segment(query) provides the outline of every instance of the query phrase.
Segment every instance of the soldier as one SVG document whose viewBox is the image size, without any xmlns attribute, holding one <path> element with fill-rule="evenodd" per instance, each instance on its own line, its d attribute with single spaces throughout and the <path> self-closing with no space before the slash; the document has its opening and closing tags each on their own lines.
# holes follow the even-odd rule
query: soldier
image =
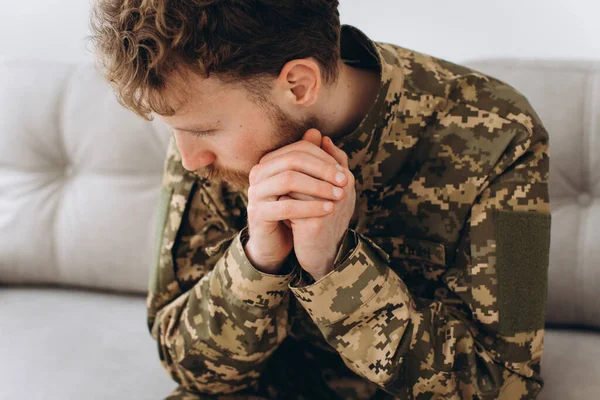
<svg viewBox="0 0 600 400">
<path fill-rule="evenodd" d="M 170 126 L 172 133 L 164 169 L 157 231 L 156 260 L 151 271 L 147 301 L 148 328 L 157 343 L 160 362 L 179 386 L 166 399 L 531 399 L 540 392 L 551 217 L 548 190 L 549 149 L 547 132 L 526 98 L 509 85 L 477 71 L 397 45 L 374 42 L 354 26 L 340 25 L 337 1 L 98 0 L 92 15 L 92 37 L 100 66 L 122 105 L 150 121 L 153 114 Z"/>
</svg>

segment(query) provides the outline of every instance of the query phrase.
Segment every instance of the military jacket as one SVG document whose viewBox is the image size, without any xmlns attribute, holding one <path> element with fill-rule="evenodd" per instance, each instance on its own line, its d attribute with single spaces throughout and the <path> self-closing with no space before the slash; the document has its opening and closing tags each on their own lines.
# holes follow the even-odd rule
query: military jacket
<svg viewBox="0 0 600 400">
<path fill-rule="evenodd" d="M 247 195 L 223 182 L 211 182 L 183 168 L 174 138 L 170 139 L 160 197 L 155 262 L 150 273 L 146 323 L 158 347 L 160 361 L 177 386 L 167 399 L 530 399 L 540 392 L 551 219 L 548 186 L 550 137 L 527 99 L 513 87 L 481 72 L 393 44 L 374 42 L 355 27 L 343 25 L 341 43 L 343 61 L 352 66 L 377 69 L 381 75 L 381 87 L 372 108 L 354 131 L 333 140 L 348 155 L 357 195 L 355 211 L 335 261 L 334 270 L 316 282 L 291 257 L 279 275 L 260 272 L 248 261 L 243 246 L 248 239 L 246 211 Z"/>
</svg>

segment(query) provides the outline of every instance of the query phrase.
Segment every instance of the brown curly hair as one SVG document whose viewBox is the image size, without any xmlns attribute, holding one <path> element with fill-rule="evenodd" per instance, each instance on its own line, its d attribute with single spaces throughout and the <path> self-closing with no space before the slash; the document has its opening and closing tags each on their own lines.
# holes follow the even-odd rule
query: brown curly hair
<svg viewBox="0 0 600 400">
<path fill-rule="evenodd" d="M 255 101 L 266 101 L 266 95 L 274 77 L 278 76 L 284 64 L 293 59 L 314 57 L 321 67 L 324 83 L 330 83 L 337 79 L 338 70 L 340 31 L 338 0 L 96 0 L 89 21 L 92 34 L 85 39 L 92 42 L 97 64 L 113 89 L 120 104 L 146 119 L 151 120 L 150 112 L 170 116 L 177 112 L 160 93 L 167 87 L 166 79 L 173 73 L 180 74 L 190 71 L 206 78 L 212 73 L 225 83 L 240 82 L 247 88 Z"/>
</svg>

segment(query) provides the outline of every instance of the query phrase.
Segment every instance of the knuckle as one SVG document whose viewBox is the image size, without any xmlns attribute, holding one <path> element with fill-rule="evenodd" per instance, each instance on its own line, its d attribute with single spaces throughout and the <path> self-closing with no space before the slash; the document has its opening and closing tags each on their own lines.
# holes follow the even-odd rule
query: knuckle
<svg viewBox="0 0 600 400">
<path fill-rule="evenodd" d="M 248 208 L 248 223 L 253 225 L 262 220 L 263 218 L 263 213 L 264 215 L 263 208 L 259 206 L 261 205 L 255 203 L 252 208 L 252 209 Z"/>
<path fill-rule="evenodd" d="M 298 162 L 297 163 L 298 156 L 298 152 L 294 151 L 293 152 L 289 152 L 290 156 L 286 158 L 285 165 L 286 169 L 295 169 L 296 166 L 297 168 Z"/>
<path fill-rule="evenodd" d="M 248 199 L 254 198 L 256 193 L 256 186 L 250 185 L 248 188 Z M 249 201 L 248 207 L 250 207 L 250 203 Z"/>
<path fill-rule="evenodd" d="M 294 182 L 295 178 L 295 174 L 293 171 L 289 171 L 289 170 L 283 173 L 281 178 L 282 180 L 283 185 L 287 186 L 285 187 L 290 187 Z"/>
<path fill-rule="evenodd" d="M 249 175 L 249 179 L 250 183 L 253 183 L 257 176 L 258 172 L 258 164 L 254 166 L 253 166 L 250 171 Z"/>
</svg>

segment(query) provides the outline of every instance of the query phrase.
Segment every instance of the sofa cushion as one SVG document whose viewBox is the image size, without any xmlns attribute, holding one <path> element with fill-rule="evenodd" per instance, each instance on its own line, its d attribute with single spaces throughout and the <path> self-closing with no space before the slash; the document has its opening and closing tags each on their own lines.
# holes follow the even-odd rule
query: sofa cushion
<svg viewBox="0 0 600 400">
<path fill-rule="evenodd" d="M 6 362 L 0 364 L 0 373 L 5 384 L 0 385 L 0 399 L 26 398 L 31 399 L 158 399 L 166 396 L 177 386 L 160 364 L 157 347 L 145 325 L 145 300 L 142 296 L 109 294 L 74 289 L 11 287 L 0 289 L 0 318 L 2 325 L 0 332 L 0 353 Z M 544 343 L 545 350 L 542 359 L 542 375 L 546 381 L 540 400 L 566 399 L 594 399 L 600 391 L 600 384 L 597 378 L 600 374 L 600 333 L 580 331 L 547 330 Z"/>
<path fill-rule="evenodd" d="M 90 64 L 75 65 L 44 62 L 4 61 L 0 66 L 0 282 L 20 284 L 45 283 L 71 285 L 142 293 L 146 291 L 154 241 L 156 212 L 168 137 L 168 128 L 157 119 L 149 122 L 120 106 L 106 83 Z"/>
<path fill-rule="evenodd" d="M 45 288 L 24 288 L 16 287 L 0 288 L 0 318 L 2 325 L 0 332 L 1 375 L 0 399 L 149 399 L 163 399 L 177 386 L 160 364 L 157 346 L 146 327 L 145 318 L 145 299 L 139 295 L 120 295 L 73 289 Z"/>
<path fill-rule="evenodd" d="M 600 333 L 592 331 L 547 329 L 544 340 L 544 352 L 541 363 L 542 373 L 545 383 L 539 398 L 541 400 L 568 399 L 592 399 L 597 398 L 600 391 L 600 362 Z"/>
</svg>

